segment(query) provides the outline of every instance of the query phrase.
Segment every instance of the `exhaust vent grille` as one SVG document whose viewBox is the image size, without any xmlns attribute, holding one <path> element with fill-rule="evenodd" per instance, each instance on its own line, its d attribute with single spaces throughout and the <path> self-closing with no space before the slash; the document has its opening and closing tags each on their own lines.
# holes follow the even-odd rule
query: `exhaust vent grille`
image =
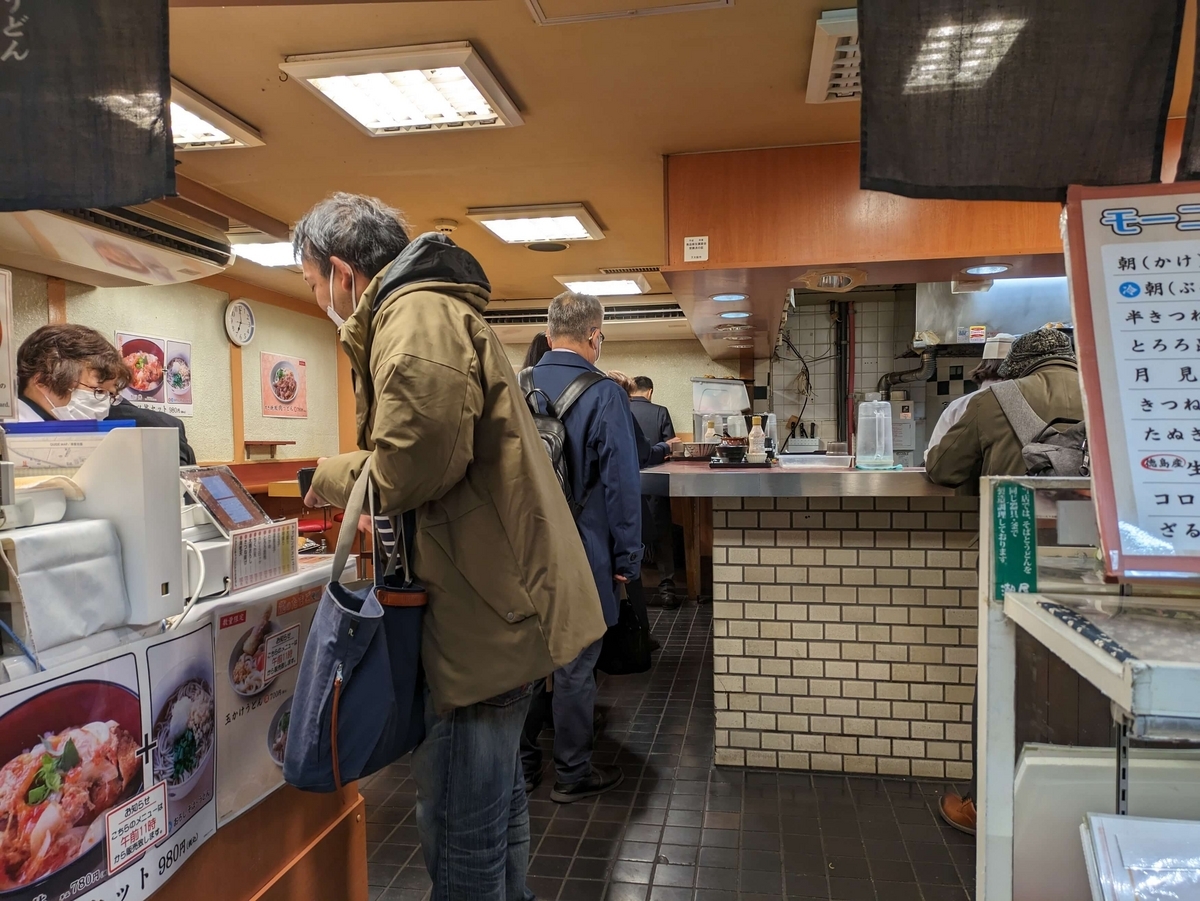
<svg viewBox="0 0 1200 901">
<path fill-rule="evenodd" d="M 643 267 L 631 267 L 601 268 L 599 272 L 606 275 L 643 274 L 660 272 L 660 267 L 656 266 L 645 266 Z"/>
<path fill-rule="evenodd" d="M 120 208 L 105 209 L 75 209 L 59 211 L 59 215 L 104 228 L 174 252 L 199 257 L 222 267 L 228 266 L 232 258 L 232 251 L 229 245 L 186 230 L 177 226 L 149 217 L 132 210 Z"/>
<path fill-rule="evenodd" d="M 860 53 L 858 34 L 857 11 L 853 9 L 825 11 L 816 26 L 806 97 L 808 103 L 842 102 L 861 99 Z"/>
<path fill-rule="evenodd" d="M 607 308 L 604 318 L 605 323 L 622 322 L 644 322 L 670 320 L 682 320 L 686 318 L 684 313 L 677 303 L 667 304 L 639 304 Z M 538 309 L 485 311 L 484 319 L 492 326 L 509 325 L 535 325 L 544 326 L 547 322 L 547 312 L 545 308 Z"/>
<path fill-rule="evenodd" d="M 526 4 L 535 22 L 541 26 L 551 25 L 574 24 L 614 19 L 620 19 L 728 8 L 734 6 L 735 0 L 640 0 L 635 7 L 627 0 L 526 0 Z"/>
</svg>

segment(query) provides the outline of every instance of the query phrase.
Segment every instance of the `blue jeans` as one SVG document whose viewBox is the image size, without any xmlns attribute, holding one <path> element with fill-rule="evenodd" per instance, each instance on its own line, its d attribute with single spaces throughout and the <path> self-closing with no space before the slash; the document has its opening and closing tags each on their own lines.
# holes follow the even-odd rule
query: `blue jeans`
<svg viewBox="0 0 1200 901">
<path fill-rule="evenodd" d="M 432 881 L 432 901 L 532 901 L 534 895 L 526 887 L 530 840 L 528 808 L 518 747 L 532 689 L 527 685 L 468 707 L 456 709 L 439 719 L 426 692 L 426 738 L 413 753 L 412 772 L 417 785 L 417 823 L 426 865 Z"/>
</svg>

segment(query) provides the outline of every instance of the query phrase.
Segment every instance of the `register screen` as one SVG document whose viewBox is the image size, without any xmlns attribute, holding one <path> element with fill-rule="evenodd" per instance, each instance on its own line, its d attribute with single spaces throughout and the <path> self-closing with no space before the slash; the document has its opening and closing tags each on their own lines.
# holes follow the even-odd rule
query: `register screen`
<svg viewBox="0 0 1200 901">
<path fill-rule="evenodd" d="M 214 500 L 229 517 L 230 521 L 236 526 L 253 522 L 255 517 L 235 494 L 224 478 L 217 475 L 203 476 L 200 481 L 208 491 Z"/>
</svg>

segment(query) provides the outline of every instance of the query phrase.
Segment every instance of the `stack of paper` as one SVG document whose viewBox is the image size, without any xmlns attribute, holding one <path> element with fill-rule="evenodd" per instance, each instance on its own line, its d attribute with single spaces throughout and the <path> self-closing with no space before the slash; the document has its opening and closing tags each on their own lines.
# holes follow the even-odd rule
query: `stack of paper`
<svg viewBox="0 0 1200 901">
<path fill-rule="evenodd" d="M 1097 901 L 1200 901 L 1200 822 L 1194 821 L 1132 817 L 1089 813 L 1080 828 L 1093 898 Z"/>
</svg>

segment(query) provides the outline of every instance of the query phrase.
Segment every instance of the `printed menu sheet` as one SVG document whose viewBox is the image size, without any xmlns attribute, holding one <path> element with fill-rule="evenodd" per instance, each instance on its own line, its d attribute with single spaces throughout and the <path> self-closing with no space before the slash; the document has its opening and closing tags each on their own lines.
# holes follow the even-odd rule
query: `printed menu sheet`
<svg viewBox="0 0 1200 901">
<path fill-rule="evenodd" d="M 1109 572 L 1127 575 L 1200 571 L 1200 185 L 1171 185 L 1117 189 L 1072 189 L 1068 212 L 1068 258 L 1077 333 L 1077 346 L 1085 392 L 1089 444 L 1105 562 Z"/>
<path fill-rule="evenodd" d="M 188 628 L 154 636 L 0 686 L 0 822 L 10 826 L 0 831 L 0 897 L 17 901 L 142 901 L 164 885 L 216 829 L 217 731 L 212 623 L 205 621 Z"/>
<path fill-rule="evenodd" d="M 282 766 L 290 724 L 290 713 L 301 654 L 324 587 L 307 589 L 275 601 L 264 601 L 241 607 L 216 601 L 216 657 L 220 670 L 216 685 L 217 743 L 221 759 L 237 763 L 221 769 L 217 795 L 219 824 L 226 823 L 283 785 Z"/>
</svg>

